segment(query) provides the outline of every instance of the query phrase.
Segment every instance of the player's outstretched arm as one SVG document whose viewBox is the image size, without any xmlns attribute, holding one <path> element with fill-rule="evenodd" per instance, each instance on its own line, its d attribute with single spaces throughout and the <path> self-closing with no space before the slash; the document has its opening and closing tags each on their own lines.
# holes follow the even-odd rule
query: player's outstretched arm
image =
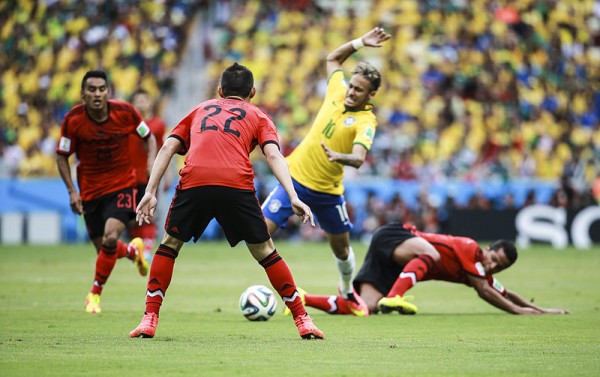
<svg viewBox="0 0 600 377">
<path fill-rule="evenodd" d="M 321 142 L 322 148 L 326 154 L 329 161 L 334 162 L 353 167 L 358 169 L 364 162 L 366 158 L 368 152 L 366 148 L 360 144 L 356 144 L 353 146 L 352 153 L 348 154 L 341 153 L 333 150 L 325 145 L 325 143 Z"/>
<path fill-rule="evenodd" d="M 386 33 L 382 27 L 375 27 L 361 37 L 343 44 L 330 53 L 327 57 L 327 70 L 328 78 L 335 71 L 341 68 L 342 63 L 350 56 L 359 49 L 365 46 L 374 47 L 376 48 L 381 47 L 383 42 L 391 38 L 391 35 Z"/>
<path fill-rule="evenodd" d="M 492 305 L 511 314 L 542 314 L 541 310 L 531 307 L 523 307 L 514 303 L 489 285 L 486 279 L 473 276 L 467 276 L 471 285 L 477 292 L 480 298 L 481 298 Z"/>
<path fill-rule="evenodd" d="M 290 199 L 293 211 L 297 216 L 301 218 L 303 223 L 309 222 L 312 226 L 315 226 L 313 215 L 309 207 L 299 199 L 293 185 L 287 164 L 277 145 L 269 143 L 263 149 L 267 162 L 271 170 L 282 186 L 285 190 Z"/>
<path fill-rule="evenodd" d="M 536 305 L 532 302 L 525 299 L 521 296 L 515 292 L 511 291 L 507 291 L 506 297 L 515 304 L 521 307 L 529 307 L 537 310 L 545 314 L 567 314 L 571 313 L 567 310 L 554 308 L 544 308 Z"/>
<path fill-rule="evenodd" d="M 154 215 L 157 205 L 157 201 L 156 196 L 159 183 L 167 168 L 173 156 L 181 147 L 181 142 L 175 138 L 167 138 L 167 139 L 158 153 L 154 162 L 147 186 L 145 194 L 138 206 L 136 213 L 136 220 L 140 225 L 145 222 L 149 224 Z"/>
</svg>

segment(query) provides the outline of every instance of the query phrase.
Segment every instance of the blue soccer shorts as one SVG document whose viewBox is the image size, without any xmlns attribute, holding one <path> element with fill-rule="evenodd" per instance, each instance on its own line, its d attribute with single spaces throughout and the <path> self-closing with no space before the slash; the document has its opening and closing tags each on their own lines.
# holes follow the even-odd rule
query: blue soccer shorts
<svg viewBox="0 0 600 377">
<path fill-rule="evenodd" d="M 345 199 L 343 195 L 335 195 L 317 192 L 302 185 L 292 179 L 293 184 L 300 200 L 307 204 L 311 209 L 319 226 L 326 232 L 332 234 L 340 234 L 350 231 L 352 225 L 347 212 Z M 262 205 L 263 215 L 268 219 L 272 221 L 280 228 L 285 228 L 288 222 L 288 218 L 294 215 L 292 210 L 290 201 L 283 187 L 278 183 L 276 187 L 272 190 Z"/>
</svg>

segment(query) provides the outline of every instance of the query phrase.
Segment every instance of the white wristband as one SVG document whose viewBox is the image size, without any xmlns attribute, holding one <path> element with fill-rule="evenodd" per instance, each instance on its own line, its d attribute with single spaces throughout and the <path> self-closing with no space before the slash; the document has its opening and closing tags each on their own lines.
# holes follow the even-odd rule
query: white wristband
<svg viewBox="0 0 600 377">
<path fill-rule="evenodd" d="M 362 38 L 358 38 L 351 41 L 351 43 L 352 47 L 356 50 L 358 50 L 363 47 L 365 46 L 363 40 L 362 42 Z"/>
</svg>

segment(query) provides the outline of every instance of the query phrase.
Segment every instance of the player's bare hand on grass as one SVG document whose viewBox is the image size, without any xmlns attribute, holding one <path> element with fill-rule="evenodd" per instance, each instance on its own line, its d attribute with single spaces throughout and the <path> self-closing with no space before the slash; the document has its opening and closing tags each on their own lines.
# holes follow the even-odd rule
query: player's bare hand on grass
<svg viewBox="0 0 600 377">
<path fill-rule="evenodd" d="M 570 314 L 570 312 L 569 310 L 554 308 L 545 308 L 543 312 L 545 314 Z"/>
<path fill-rule="evenodd" d="M 157 198 L 153 195 L 147 192 L 146 192 L 139 204 L 136 213 L 136 221 L 140 226 L 144 223 L 149 224 L 154 217 L 154 214 L 157 207 Z"/>
<path fill-rule="evenodd" d="M 314 219 L 311 209 L 307 205 L 297 198 L 291 200 L 292 209 L 294 213 L 301 219 L 304 224 L 308 222 L 314 227 L 315 226 Z"/>
<path fill-rule="evenodd" d="M 376 47 L 381 47 L 383 42 L 391 38 L 391 35 L 386 33 L 382 27 L 376 27 L 371 30 L 362 36 L 361 38 L 365 46 Z"/>
<path fill-rule="evenodd" d="M 518 312 L 514 314 L 527 315 L 539 315 L 543 314 L 543 312 L 537 309 L 529 307 L 520 307 L 518 311 Z"/>
<path fill-rule="evenodd" d="M 531 315 L 554 314 L 569 314 L 570 312 L 569 310 L 554 308 L 541 308 L 525 307 L 521 307 L 518 314 L 525 315 Z"/>
</svg>

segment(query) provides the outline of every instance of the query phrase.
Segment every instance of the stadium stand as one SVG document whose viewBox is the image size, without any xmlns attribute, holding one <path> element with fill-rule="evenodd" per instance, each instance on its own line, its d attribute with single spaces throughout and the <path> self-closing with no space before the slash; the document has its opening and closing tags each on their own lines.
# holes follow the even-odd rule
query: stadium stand
<svg viewBox="0 0 600 377">
<path fill-rule="evenodd" d="M 81 77 L 89 69 L 102 69 L 108 71 L 113 87 L 113 98 L 127 99 L 136 88 L 143 87 L 155 98 L 168 95 L 172 90 L 174 77 L 191 18 L 187 16 L 206 5 L 202 1 L 186 0 L 133 2 L 121 0 L 91 1 L 48 1 L 20 0 L 0 2 L 0 67 L 2 88 L 0 95 L 0 176 L 36 177 L 37 176 L 57 176 L 54 159 L 54 149 L 63 115 L 79 101 Z"/>
<path fill-rule="evenodd" d="M 243 61 L 256 71 L 260 90 L 255 102 L 269 110 L 280 130 L 287 152 L 299 142 L 318 109 L 326 82 L 323 58 L 332 47 L 361 33 L 375 25 L 383 25 L 393 36 L 391 43 L 378 50 L 360 51 L 357 55 L 374 63 L 383 73 L 383 84 L 375 103 L 380 123 L 370 158 L 359 171 L 349 170 L 346 178 L 353 183 L 348 191 L 349 201 L 362 213 L 369 193 L 387 203 L 397 193 L 413 192 L 401 196 L 414 210 L 445 205 L 473 208 L 503 208 L 514 205 L 521 206 L 536 202 L 549 203 L 557 197 L 568 197 L 568 206 L 585 206 L 593 201 L 591 188 L 600 173 L 600 93 L 598 83 L 600 72 L 600 1 L 453 1 L 379 0 L 350 2 L 316 1 L 242 2 L 230 22 L 222 25 L 210 72 L 217 72 L 232 59 Z M 359 190 L 361 178 L 373 183 L 373 177 L 396 180 L 366 190 Z M 375 217 L 385 222 L 390 217 L 372 213 L 365 206 L 367 224 Z M 434 188 L 449 185 L 459 186 L 458 190 L 438 190 Z M 424 185 L 430 195 L 416 195 Z M 414 211 L 403 220 L 414 220 Z"/>
<path fill-rule="evenodd" d="M 380 124 L 371 154 L 361 169 L 347 171 L 348 199 L 352 206 L 358 233 L 391 219 L 410 220 L 432 228 L 446 216 L 446 208 L 513 208 L 539 202 L 578 208 L 600 200 L 600 1 L 488 0 L 366 0 L 354 1 L 312 0 L 247 1 L 225 0 L 208 1 L 176 0 L 157 2 L 51 0 L 43 2 L 22 0 L 0 2 L 0 81 L 0 176 L 32 177 L 57 175 L 52 155 L 62 115 L 79 99 L 79 79 L 87 69 L 101 67 L 110 72 L 116 97 L 124 99 L 138 86 L 164 98 L 171 94 L 192 15 L 200 10 L 210 22 L 203 45 L 206 62 L 206 97 L 212 96 L 221 70 L 236 59 L 254 71 L 259 94 L 253 101 L 268 111 L 279 128 L 285 154 L 298 144 L 320 105 L 326 84 L 324 57 L 331 48 L 366 31 L 379 24 L 394 36 L 382 49 L 359 51 L 346 64 L 365 58 L 382 70 L 384 80 L 375 104 Z M 260 195 L 267 193 L 272 177 L 266 176 L 259 154 L 254 157 Z"/>
<path fill-rule="evenodd" d="M 296 144 L 319 106 L 324 86 L 322 58 L 332 46 L 380 23 L 393 34 L 393 42 L 378 51 L 368 50 L 368 59 L 378 65 L 384 73 L 383 95 L 376 103 L 380 119 L 379 137 L 369 166 L 360 170 L 359 174 L 401 179 L 406 165 L 412 166 L 417 179 L 435 181 L 453 177 L 471 179 L 520 177 L 558 179 L 570 162 L 581 163 L 583 177 L 590 183 L 597 175 L 600 104 L 598 82 L 600 55 L 600 4 L 593 1 L 556 1 L 554 7 L 543 1 L 391 1 L 359 2 L 361 9 L 370 4 L 369 10 L 355 15 L 351 9 L 342 14 L 334 9 L 336 2 L 304 2 L 304 10 L 281 1 L 279 6 L 257 1 L 244 2 L 230 22 L 222 27 L 223 36 L 216 49 L 212 72 L 216 72 L 231 59 L 240 59 L 255 69 L 261 90 L 256 101 L 270 110 L 290 148 Z M 322 3 L 331 8 L 318 7 Z"/>
</svg>

